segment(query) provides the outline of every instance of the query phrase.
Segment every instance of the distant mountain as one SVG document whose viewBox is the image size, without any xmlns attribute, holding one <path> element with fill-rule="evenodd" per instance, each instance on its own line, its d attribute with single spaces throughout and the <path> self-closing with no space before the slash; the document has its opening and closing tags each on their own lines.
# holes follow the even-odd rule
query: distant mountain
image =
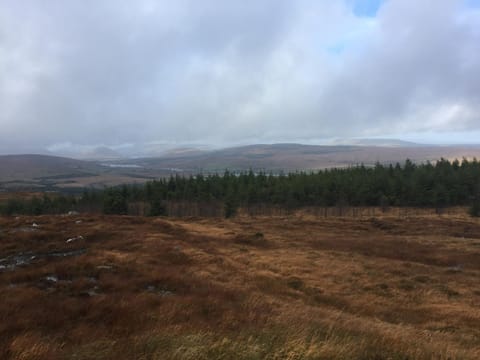
<svg viewBox="0 0 480 360">
<path fill-rule="evenodd" d="M 124 157 L 117 152 L 110 148 L 105 146 L 100 146 L 102 147 L 97 147 L 93 149 L 80 154 L 79 158 L 87 160 L 117 160 L 122 158 Z"/>
<path fill-rule="evenodd" d="M 412 142 L 395 139 L 381 139 L 373 138 L 371 139 L 367 138 L 362 139 L 336 139 L 331 142 L 331 145 L 344 145 L 367 146 L 392 147 L 412 147 L 429 146 Z"/>
<path fill-rule="evenodd" d="M 286 144 L 260 144 L 228 148 L 203 152 L 195 154 L 176 153 L 154 158 L 135 159 L 135 162 L 148 169 L 166 170 L 173 169 L 178 172 L 192 173 L 203 172 L 220 172 L 226 169 L 242 171 L 249 169 L 271 171 L 281 171 L 314 170 L 335 167 L 353 166 L 359 164 L 372 165 L 377 162 L 386 163 L 404 162 L 408 158 L 414 162 L 435 161 L 441 158 L 453 159 L 480 157 L 480 146 L 475 147 L 431 146 L 409 144 L 408 146 L 383 146 L 335 145 L 337 146 L 290 144 Z"/>
<path fill-rule="evenodd" d="M 204 154 L 209 152 L 208 150 L 191 147 L 184 147 L 180 148 L 174 148 L 170 150 L 164 152 L 162 156 L 165 157 L 187 156 L 194 156 Z"/>
<path fill-rule="evenodd" d="M 48 155 L 59 157 L 63 157 L 82 160 L 116 160 L 124 158 L 121 154 L 110 148 L 106 146 L 99 146 L 97 147 L 85 147 L 75 148 L 77 147 L 69 148 L 64 148 L 56 150 L 50 151 Z"/>
<path fill-rule="evenodd" d="M 380 146 L 338 145 L 334 146 L 291 144 L 260 144 L 213 150 L 205 150 L 189 148 L 182 148 L 165 152 L 163 156 L 142 158 L 104 160 L 104 156 L 115 155 L 107 149 L 98 149 L 99 160 L 93 161 L 74 160 L 70 158 L 40 155 L 16 155 L 0 156 L 0 189 L 36 188 L 41 190 L 92 187 L 99 187 L 129 183 L 139 183 L 173 174 L 190 175 L 201 173 L 221 173 L 227 169 L 233 171 L 263 171 L 276 173 L 353 166 L 361 164 L 372 167 L 377 161 L 384 164 L 393 163 L 403 163 L 407 158 L 415 162 L 435 161 L 444 158 L 451 160 L 456 159 L 480 157 L 480 146 L 434 146 L 416 145 L 392 146 Z"/>
<path fill-rule="evenodd" d="M 208 145 L 201 145 L 185 144 L 179 145 L 164 143 L 153 143 L 149 144 L 145 144 L 137 148 L 135 157 L 153 157 L 174 156 L 177 154 L 192 154 L 199 153 L 212 150 L 212 147 Z"/>
</svg>

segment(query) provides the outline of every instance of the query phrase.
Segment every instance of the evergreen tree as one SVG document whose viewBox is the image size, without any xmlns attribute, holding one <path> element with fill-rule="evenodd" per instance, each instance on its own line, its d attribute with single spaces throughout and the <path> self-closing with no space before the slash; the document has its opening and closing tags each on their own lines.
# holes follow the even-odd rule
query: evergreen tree
<svg viewBox="0 0 480 360">
<path fill-rule="evenodd" d="M 163 202 L 160 197 L 154 197 L 150 203 L 149 217 L 150 216 L 165 216 L 167 215 L 167 211 L 165 206 L 164 206 Z"/>
<path fill-rule="evenodd" d="M 127 214 L 128 210 L 128 206 L 126 196 L 125 198 L 125 193 L 121 190 L 113 188 L 114 189 L 109 189 L 105 191 L 103 201 L 103 212 L 106 214 L 116 214 L 123 215 Z"/>
</svg>

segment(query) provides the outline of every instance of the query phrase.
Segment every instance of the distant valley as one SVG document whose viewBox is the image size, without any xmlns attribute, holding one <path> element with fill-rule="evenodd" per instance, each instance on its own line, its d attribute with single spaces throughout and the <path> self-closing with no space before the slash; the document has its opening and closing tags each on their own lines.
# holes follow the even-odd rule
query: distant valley
<svg viewBox="0 0 480 360">
<path fill-rule="evenodd" d="M 383 164 L 404 162 L 407 158 L 415 162 L 435 161 L 443 158 L 451 160 L 456 159 L 480 157 L 480 146 L 442 146 L 420 145 L 412 143 L 377 141 L 378 146 L 363 142 L 364 145 L 313 145 L 291 144 L 260 144 L 213 150 L 186 148 L 172 149 L 158 157 L 128 158 L 104 158 L 93 160 L 79 160 L 66 157 L 43 155 L 8 155 L 0 156 L 0 191 L 31 190 L 46 191 L 77 191 L 84 187 L 101 187 L 129 183 L 141 183 L 157 178 L 178 174 L 185 175 L 221 173 L 227 170 L 238 172 L 252 170 L 256 172 L 262 171 L 275 173 L 301 171 L 310 171 L 338 167 L 347 167 L 361 164 L 371 166 L 378 162 Z M 104 149 L 105 154 L 114 155 Z"/>
</svg>

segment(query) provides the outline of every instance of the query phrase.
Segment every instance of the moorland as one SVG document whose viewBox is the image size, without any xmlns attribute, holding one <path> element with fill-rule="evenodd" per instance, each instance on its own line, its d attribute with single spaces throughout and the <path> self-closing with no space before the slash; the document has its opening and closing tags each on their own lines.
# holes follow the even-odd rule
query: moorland
<svg viewBox="0 0 480 360">
<path fill-rule="evenodd" d="M 465 208 L 449 209 L 439 215 L 430 210 L 391 208 L 387 211 L 367 209 L 352 216 L 323 216 L 304 210 L 285 216 L 249 216 L 241 211 L 233 218 L 181 218 L 90 215 L 84 214 L 0 217 L 0 358 L 5 359 L 354 359 L 478 359 L 480 355 L 480 221 L 468 216 Z"/>
</svg>

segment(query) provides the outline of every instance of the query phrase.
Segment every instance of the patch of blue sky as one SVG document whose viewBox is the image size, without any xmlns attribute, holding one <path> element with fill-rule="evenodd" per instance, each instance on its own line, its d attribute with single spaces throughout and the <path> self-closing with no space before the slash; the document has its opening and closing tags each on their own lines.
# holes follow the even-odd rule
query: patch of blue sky
<svg viewBox="0 0 480 360">
<path fill-rule="evenodd" d="M 480 8 L 480 0 L 464 0 L 466 6 L 472 8 Z"/>
<path fill-rule="evenodd" d="M 326 47 L 327 52 L 333 55 L 339 55 L 343 53 L 345 51 L 347 47 L 347 43 L 345 42 L 340 42 L 342 41 L 335 43 L 331 44 Z"/>
<path fill-rule="evenodd" d="M 375 17 L 377 13 L 381 6 L 386 0 L 346 0 L 352 7 L 353 12 L 356 16 L 361 17 Z M 480 0 L 467 0 L 470 1 L 480 1 Z"/>
<path fill-rule="evenodd" d="M 371 34 L 375 32 L 376 23 L 375 19 L 371 18 L 366 19 L 362 17 L 362 20 L 358 21 L 352 29 L 326 44 L 324 50 L 331 55 L 337 57 L 341 56 L 348 52 L 351 55 L 361 53 L 366 48 L 367 48 L 372 38 Z"/>
</svg>

